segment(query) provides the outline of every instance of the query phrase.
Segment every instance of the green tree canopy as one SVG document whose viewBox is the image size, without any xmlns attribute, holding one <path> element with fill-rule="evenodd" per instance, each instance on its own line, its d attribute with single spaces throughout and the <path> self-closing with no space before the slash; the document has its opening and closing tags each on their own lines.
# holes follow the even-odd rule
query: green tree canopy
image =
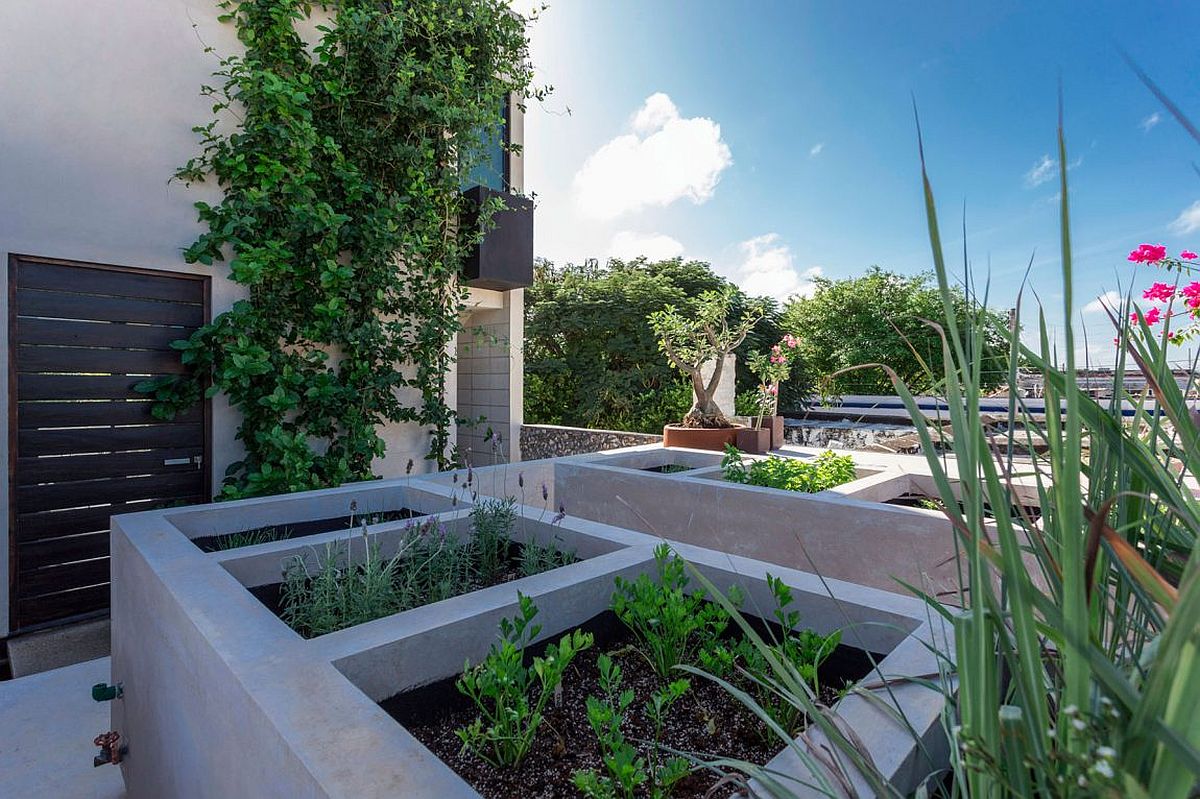
<svg viewBox="0 0 1200 799">
<path fill-rule="evenodd" d="M 814 295 L 791 300 L 782 312 L 782 327 L 800 337 L 803 362 L 812 375 L 830 375 L 841 368 L 870 363 L 883 363 L 895 370 L 914 392 L 934 392 L 943 374 L 941 341 L 936 330 L 924 323 L 923 319 L 941 323 L 945 316 L 940 295 L 929 274 L 902 275 L 873 266 L 861 277 L 842 279 L 817 278 Z M 994 311 L 984 310 L 984 324 L 978 327 L 984 336 L 983 387 L 992 389 L 1006 381 L 1006 345 L 999 333 L 1005 318 Z M 837 377 L 830 388 L 837 393 L 893 393 L 892 385 L 883 370 L 860 370 Z M 955 292 L 956 313 L 961 321 L 978 312 L 961 292 Z"/>
<path fill-rule="evenodd" d="M 661 352 L 647 317 L 671 304 L 684 313 L 691 311 L 702 293 L 731 285 L 715 273 L 707 263 L 677 258 L 654 262 L 641 258 L 630 261 L 613 260 L 603 267 L 594 261 L 561 267 L 542 261 L 537 264 L 534 284 L 526 293 L 525 326 L 525 417 L 528 422 L 656 432 L 663 424 L 680 420 L 692 405 L 691 387 Z M 748 352 L 767 348 L 781 337 L 777 307 L 772 304 L 739 350 L 738 388 L 748 388 L 754 380 L 742 366 Z M 750 299 L 738 291 L 731 302 L 730 317 L 740 318 Z"/>
</svg>

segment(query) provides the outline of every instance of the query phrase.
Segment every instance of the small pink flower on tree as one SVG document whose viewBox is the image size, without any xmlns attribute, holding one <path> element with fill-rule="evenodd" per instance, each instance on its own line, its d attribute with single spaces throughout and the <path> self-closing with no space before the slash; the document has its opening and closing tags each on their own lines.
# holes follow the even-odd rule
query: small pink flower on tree
<svg viewBox="0 0 1200 799">
<path fill-rule="evenodd" d="M 1200 336 L 1200 281 L 1192 281 L 1182 287 L 1163 282 L 1156 282 L 1142 292 L 1142 299 L 1169 304 L 1166 310 L 1154 306 L 1142 314 L 1135 312 L 1130 315 L 1131 324 L 1138 325 L 1143 321 L 1150 326 L 1181 316 L 1190 317 L 1191 323 L 1179 329 L 1166 331 L 1165 340 L 1172 343 L 1180 343 Z M 1198 260 L 1197 254 L 1190 250 L 1183 250 L 1177 258 L 1167 257 L 1165 245 L 1142 244 L 1127 257 L 1130 262 L 1150 264 L 1159 268 L 1180 273 L 1196 273 L 1200 266 L 1186 262 Z M 1171 312 L 1171 303 L 1181 303 L 1188 310 Z"/>
<path fill-rule="evenodd" d="M 1148 289 L 1143 292 L 1142 298 L 1159 302 L 1166 302 L 1175 297 L 1175 289 L 1166 283 L 1156 282 Z"/>
<path fill-rule="evenodd" d="M 1130 321 L 1137 325 L 1140 321 L 1144 320 L 1146 324 L 1152 326 L 1158 323 L 1161 319 L 1161 313 L 1159 308 L 1153 307 L 1143 316 L 1135 312 L 1130 315 Z"/>
<path fill-rule="evenodd" d="M 797 353 L 787 351 L 794 350 L 800 342 L 795 336 L 787 334 L 780 343 L 773 346 L 768 354 L 754 353 L 748 358 L 748 368 L 759 379 L 758 396 L 759 412 L 757 418 L 756 427 L 761 427 L 764 415 L 775 415 L 778 410 L 779 385 L 789 377 L 793 359 Z"/>
<path fill-rule="evenodd" d="M 1157 263 L 1166 259 L 1166 247 L 1163 245 L 1154 245 L 1143 243 L 1129 254 L 1128 260 L 1137 263 Z"/>
</svg>

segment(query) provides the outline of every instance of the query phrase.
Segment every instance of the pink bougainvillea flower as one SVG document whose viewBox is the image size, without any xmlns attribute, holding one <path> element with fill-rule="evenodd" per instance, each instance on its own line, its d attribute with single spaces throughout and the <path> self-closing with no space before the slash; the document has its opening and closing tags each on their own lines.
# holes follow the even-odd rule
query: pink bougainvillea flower
<svg viewBox="0 0 1200 799">
<path fill-rule="evenodd" d="M 1181 295 L 1186 298 L 1184 303 L 1190 308 L 1194 309 L 1200 306 L 1200 282 L 1193 282 L 1179 290 Z"/>
<path fill-rule="evenodd" d="M 1180 254 L 1180 258 L 1184 260 L 1196 260 L 1199 256 L 1195 252 L 1188 250 L 1183 250 Z"/>
<path fill-rule="evenodd" d="M 784 342 L 788 348 L 796 348 L 799 344 L 799 340 L 794 336 L 790 334 L 786 334 L 784 338 Z"/>
<path fill-rule="evenodd" d="M 1144 321 L 1149 325 L 1156 325 L 1161 319 L 1161 313 L 1159 308 L 1155 307 L 1149 310 L 1143 317 L 1136 312 L 1130 314 L 1130 321 L 1137 325 L 1140 321 Z"/>
<path fill-rule="evenodd" d="M 1166 259 L 1166 247 L 1163 245 L 1154 245 L 1143 243 L 1136 249 L 1131 252 L 1128 257 L 1128 261 L 1139 263 L 1155 263 Z"/>
<path fill-rule="evenodd" d="M 1174 288 L 1166 283 L 1156 282 L 1148 289 L 1143 292 L 1143 298 L 1154 301 L 1168 301 L 1174 297 Z"/>
</svg>

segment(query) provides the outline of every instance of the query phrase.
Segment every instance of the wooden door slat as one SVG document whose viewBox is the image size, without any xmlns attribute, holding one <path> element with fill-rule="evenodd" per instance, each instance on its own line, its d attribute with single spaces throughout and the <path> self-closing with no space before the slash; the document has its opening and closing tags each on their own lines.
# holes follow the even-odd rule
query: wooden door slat
<svg viewBox="0 0 1200 799">
<path fill-rule="evenodd" d="M 158 350 L 103 349 L 95 348 L 31 345 L 23 344 L 17 347 L 17 370 L 22 373 L 76 373 L 147 374 L 151 373 L 180 374 L 186 371 L 177 352 Z"/>
<path fill-rule="evenodd" d="M 100 532 L 96 532 L 18 544 L 17 550 L 21 564 L 27 564 L 30 569 L 50 564 L 72 562 L 105 555 L 109 552 L 110 533 L 107 529 Z"/>
<path fill-rule="evenodd" d="M 20 263 L 17 275 L 17 285 L 21 288 L 53 290 L 62 290 L 84 294 L 123 297 L 135 297 L 200 304 L 203 296 L 197 292 L 197 285 L 200 281 L 167 276 L 167 280 L 156 276 L 110 270 L 81 268 L 76 266 L 30 261 Z"/>
<path fill-rule="evenodd" d="M 17 341 L 21 343 L 90 347 L 108 347 L 153 350 L 171 350 L 172 341 L 187 338 L 193 330 L 187 327 L 95 321 L 85 321 L 58 319 L 16 318 Z"/>
<path fill-rule="evenodd" d="M 52 512 L 21 514 L 16 517 L 15 528 L 18 544 L 52 538 L 77 535 L 85 533 L 107 531 L 111 516 L 182 505 L 195 504 L 206 501 L 202 495 L 164 498 L 153 501 L 121 503 L 91 508 L 81 508 Z"/>
<path fill-rule="evenodd" d="M 76 455 L 65 457 L 21 458 L 17 459 L 17 486 L 56 482 L 123 477 L 136 475 L 163 474 L 198 471 L 194 458 L 203 454 L 203 449 L 198 446 L 190 448 L 162 449 L 138 452 L 109 453 L 94 455 Z M 207 469 L 207 465 L 200 463 L 202 469 Z"/>
<path fill-rule="evenodd" d="M 143 376 L 19 374 L 17 378 L 19 400 L 130 399 L 147 399 L 147 394 L 135 391 L 133 387 L 147 378 Z"/>
<path fill-rule="evenodd" d="M 87 614 L 92 614 L 107 610 L 110 604 L 109 583 L 101 585 L 44 595 L 28 599 L 20 599 L 14 603 L 14 614 L 22 627 L 32 627 Z"/>
<path fill-rule="evenodd" d="M 203 425 L 169 423 L 143 426 L 100 428 L 79 428 L 60 430 L 18 430 L 18 451 L 20 456 L 27 457 L 81 453 L 96 453 L 148 449 L 181 448 L 201 440 Z"/>
<path fill-rule="evenodd" d="M 24 514 L 94 505 L 101 502 L 124 502 L 141 499 L 159 499 L 180 496 L 192 496 L 203 490 L 203 476 L 200 470 L 164 475 L 70 482 L 16 487 L 16 496 L 19 507 Z"/>
<path fill-rule="evenodd" d="M 146 399 L 141 401 L 62 401 L 21 402 L 18 409 L 19 427 L 23 429 L 99 425 L 162 424 L 166 422 L 152 415 L 153 402 Z M 203 409 L 199 404 L 178 413 L 170 423 L 201 423 L 203 419 Z"/>
<path fill-rule="evenodd" d="M 27 598 L 110 582 L 110 563 L 107 546 L 103 554 L 93 559 L 35 569 L 20 574 L 18 599 Z"/>
<path fill-rule="evenodd" d="M 17 288 L 16 293 L 17 317 L 42 317 L 73 320 L 91 320 L 121 322 L 135 322 L 196 327 L 204 323 L 204 306 L 133 298 L 96 296 L 54 291 L 33 290 Z"/>
</svg>

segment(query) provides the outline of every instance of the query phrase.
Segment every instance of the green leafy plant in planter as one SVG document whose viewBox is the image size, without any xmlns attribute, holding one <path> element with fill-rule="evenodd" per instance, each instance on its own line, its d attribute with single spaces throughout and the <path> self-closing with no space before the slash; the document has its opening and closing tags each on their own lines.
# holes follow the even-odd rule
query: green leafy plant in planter
<svg viewBox="0 0 1200 799">
<path fill-rule="evenodd" d="M 812 630 L 799 628 L 800 616 L 798 611 L 788 609 L 793 602 L 792 589 L 779 578 L 768 573 L 767 581 L 775 602 L 774 617 L 780 628 L 780 635 L 761 638 L 743 636 L 731 645 L 722 644 L 702 657 L 700 667 L 708 673 L 741 683 L 771 720 L 789 736 L 798 733 L 806 716 L 803 706 L 789 699 L 785 686 L 774 677 L 773 664 L 790 670 L 798 683 L 806 685 L 815 699 L 820 694 L 819 667 L 841 644 L 841 631 L 824 636 Z M 769 739 L 775 733 L 765 725 L 760 732 Z"/>
<path fill-rule="evenodd" d="M 732 426 L 714 398 L 723 374 L 725 358 L 739 346 L 764 313 L 765 305 L 760 301 L 750 301 L 740 319 L 730 324 L 729 311 L 737 292 L 732 286 L 720 290 L 703 292 L 691 313 L 684 313 L 671 304 L 650 315 L 648 320 L 668 361 L 690 381 L 695 395 L 694 403 L 682 420 L 682 426 L 693 428 L 727 428 Z M 702 371 L 707 363 L 713 363 L 713 372 L 706 381 Z"/>
<path fill-rule="evenodd" d="M 677 664 L 694 662 L 700 650 L 718 640 L 729 623 L 729 616 L 723 608 L 706 600 L 703 592 L 687 592 L 689 580 L 684 562 L 664 543 L 655 548 L 656 579 L 642 573 L 633 582 L 617 576 L 611 607 L 615 614 L 633 633 L 639 644 L 639 650 L 647 659 L 659 676 L 666 679 Z M 741 595 L 737 587 L 730 587 L 729 596 L 737 603 Z"/>
<path fill-rule="evenodd" d="M 539 610 L 527 596 L 518 593 L 519 610 L 517 615 L 500 621 L 500 641 L 494 644 L 483 661 L 473 667 L 467 662 L 456 686 L 480 710 L 480 716 L 467 726 L 455 731 L 466 749 L 496 767 L 516 765 L 525 757 L 543 720 L 545 706 L 559 685 L 566 669 L 576 655 L 592 646 L 593 635 L 576 630 L 563 636 L 557 644 L 551 643 L 543 656 L 534 658 L 528 667 L 524 661 L 524 651 L 542 628 L 533 622 Z"/>
<path fill-rule="evenodd" d="M 646 713 L 652 724 L 653 745 L 650 759 L 638 755 L 637 749 L 626 740 L 622 727 L 626 714 L 634 700 L 633 690 L 621 690 L 622 670 L 606 653 L 598 657 L 599 682 L 604 698 L 587 697 L 588 721 L 598 739 L 607 773 L 603 775 L 592 769 L 578 771 L 573 774 L 574 785 L 589 799 L 632 799 L 644 784 L 651 799 L 660 799 L 669 795 L 672 789 L 689 771 L 689 760 L 678 756 L 662 758 L 660 743 L 666 716 L 672 705 L 688 691 L 690 684 L 686 679 L 674 680 L 655 693 L 646 704 Z"/>
<path fill-rule="evenodd" d="M 751 461 L 748 468 L 741 452 L 732 446 L 726 446 L 721 465 L 724 478 L 730 482 L 808 493 L 823 491 L 854 480 L 857 476 L 853 459 L 850 455 L 838 455 L 830 451 L 823 452 L 812 461 L 774 456 Z"/>
</svg>

